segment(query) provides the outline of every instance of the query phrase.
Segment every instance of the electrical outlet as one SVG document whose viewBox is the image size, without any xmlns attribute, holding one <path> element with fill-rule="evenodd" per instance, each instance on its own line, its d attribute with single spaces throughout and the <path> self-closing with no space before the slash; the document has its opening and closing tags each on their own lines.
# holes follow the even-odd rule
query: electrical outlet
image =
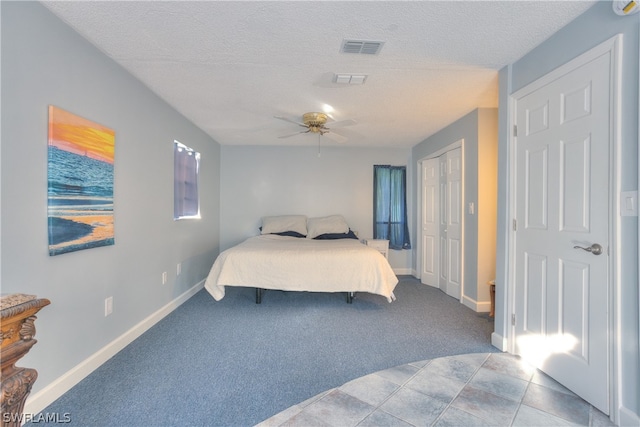
<svg viewBox="0 0 640 427">
<path fill-rule="evenodd" d="M 177 267 L 176 270 L 178 277 L 181 273 L 181 263 L 177 263 Z"/>
<path fill-rule="evenodd" d="M 167 283 L 167 272 L 163 272 L 162 275 L 162 283 L 163 285 Z"/>
<path fill-rule="evenodd" d="M 104 307 L 105 311 L 105 317 L 113 313 L 113 297 L 109 297 L 105 299 Z"/>
</svg>

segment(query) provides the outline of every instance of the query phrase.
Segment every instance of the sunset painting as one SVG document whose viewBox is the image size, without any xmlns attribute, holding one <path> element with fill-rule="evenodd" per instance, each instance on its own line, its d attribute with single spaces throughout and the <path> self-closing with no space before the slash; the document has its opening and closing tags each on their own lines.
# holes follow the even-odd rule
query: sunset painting
<svg viewBox="0 0 640 427">
<path fill-rule="evenodd" d="M 114 162 L 115 132 L 108 128 L 53 106 L 49 106 L 48 161 L 48 216 L 49 252 L 51 256 L 79 250 L 114 244 L 113 173 Z"/>
</svg>

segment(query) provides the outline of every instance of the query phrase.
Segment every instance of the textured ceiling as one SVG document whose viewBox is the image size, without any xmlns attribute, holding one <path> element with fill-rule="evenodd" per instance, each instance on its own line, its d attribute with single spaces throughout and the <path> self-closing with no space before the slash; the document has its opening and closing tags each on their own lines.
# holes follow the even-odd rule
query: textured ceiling
<svg viewBox="0 0 640 427">
<path fill-rule="evenodd" d="M 512 1 L 296 1 L 292 2 L 204 1 L 43 2 L 49 9 L 221 144 L 272 145 L 296 145 L 317 144 L 317 136 L 309 134 L 278 138 L 305 129 L 273 117 L 284 116 L 300 122 L 302 114 L 333 106 L 333 120 L 354 119 L 358 124 L 334 130 L 347 138 L 350 146 L 388 146 L 411 147 L 478 107 L 497 107 L 497 72 L 504 66 L 517 60 L 595 3 L 591 1 Z M 339 52 L 344 39 L 384 41 L 384 45 L 378 55 L 347 54 Z M 368 75 L 363 85 L 334 84 L 335 73 Z M 337 144 L 325 136 L 322 143 Z"/>
</svg>

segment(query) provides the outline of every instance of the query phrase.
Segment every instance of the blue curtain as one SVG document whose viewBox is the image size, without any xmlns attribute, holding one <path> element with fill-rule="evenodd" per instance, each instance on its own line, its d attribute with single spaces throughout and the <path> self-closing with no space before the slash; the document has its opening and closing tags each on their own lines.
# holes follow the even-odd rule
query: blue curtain
<svg viewBox="0 0 640 427">
<path fill-rule="evenodd" d="M 374 165 L 374 228 L 373 237 L 377 239 L 384 239 L 389 240 L 389 248 L 398 250 L 411 248 L 407 217 L 406 190 L 406 166 Z"/>
</svg>

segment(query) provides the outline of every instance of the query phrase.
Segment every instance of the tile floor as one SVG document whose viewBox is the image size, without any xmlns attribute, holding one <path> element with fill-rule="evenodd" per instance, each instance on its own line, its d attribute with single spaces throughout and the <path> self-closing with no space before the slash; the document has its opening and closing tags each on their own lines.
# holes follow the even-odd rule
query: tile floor
<svg viewBox="0 0 640 427">
<path fill-rule="evenodd" d="M 604 426 L 615 425 L 605 415 L 543 373 L 521 361 L 518 357 L 504 353 L 454 355 L 452 356 L 408 364 L 378 372 L 356 379 L 292 407 L 260 423 L 257 427 L 288 426 L 334 426 L 338 427 L 361 426 Z"/>
</svg>

